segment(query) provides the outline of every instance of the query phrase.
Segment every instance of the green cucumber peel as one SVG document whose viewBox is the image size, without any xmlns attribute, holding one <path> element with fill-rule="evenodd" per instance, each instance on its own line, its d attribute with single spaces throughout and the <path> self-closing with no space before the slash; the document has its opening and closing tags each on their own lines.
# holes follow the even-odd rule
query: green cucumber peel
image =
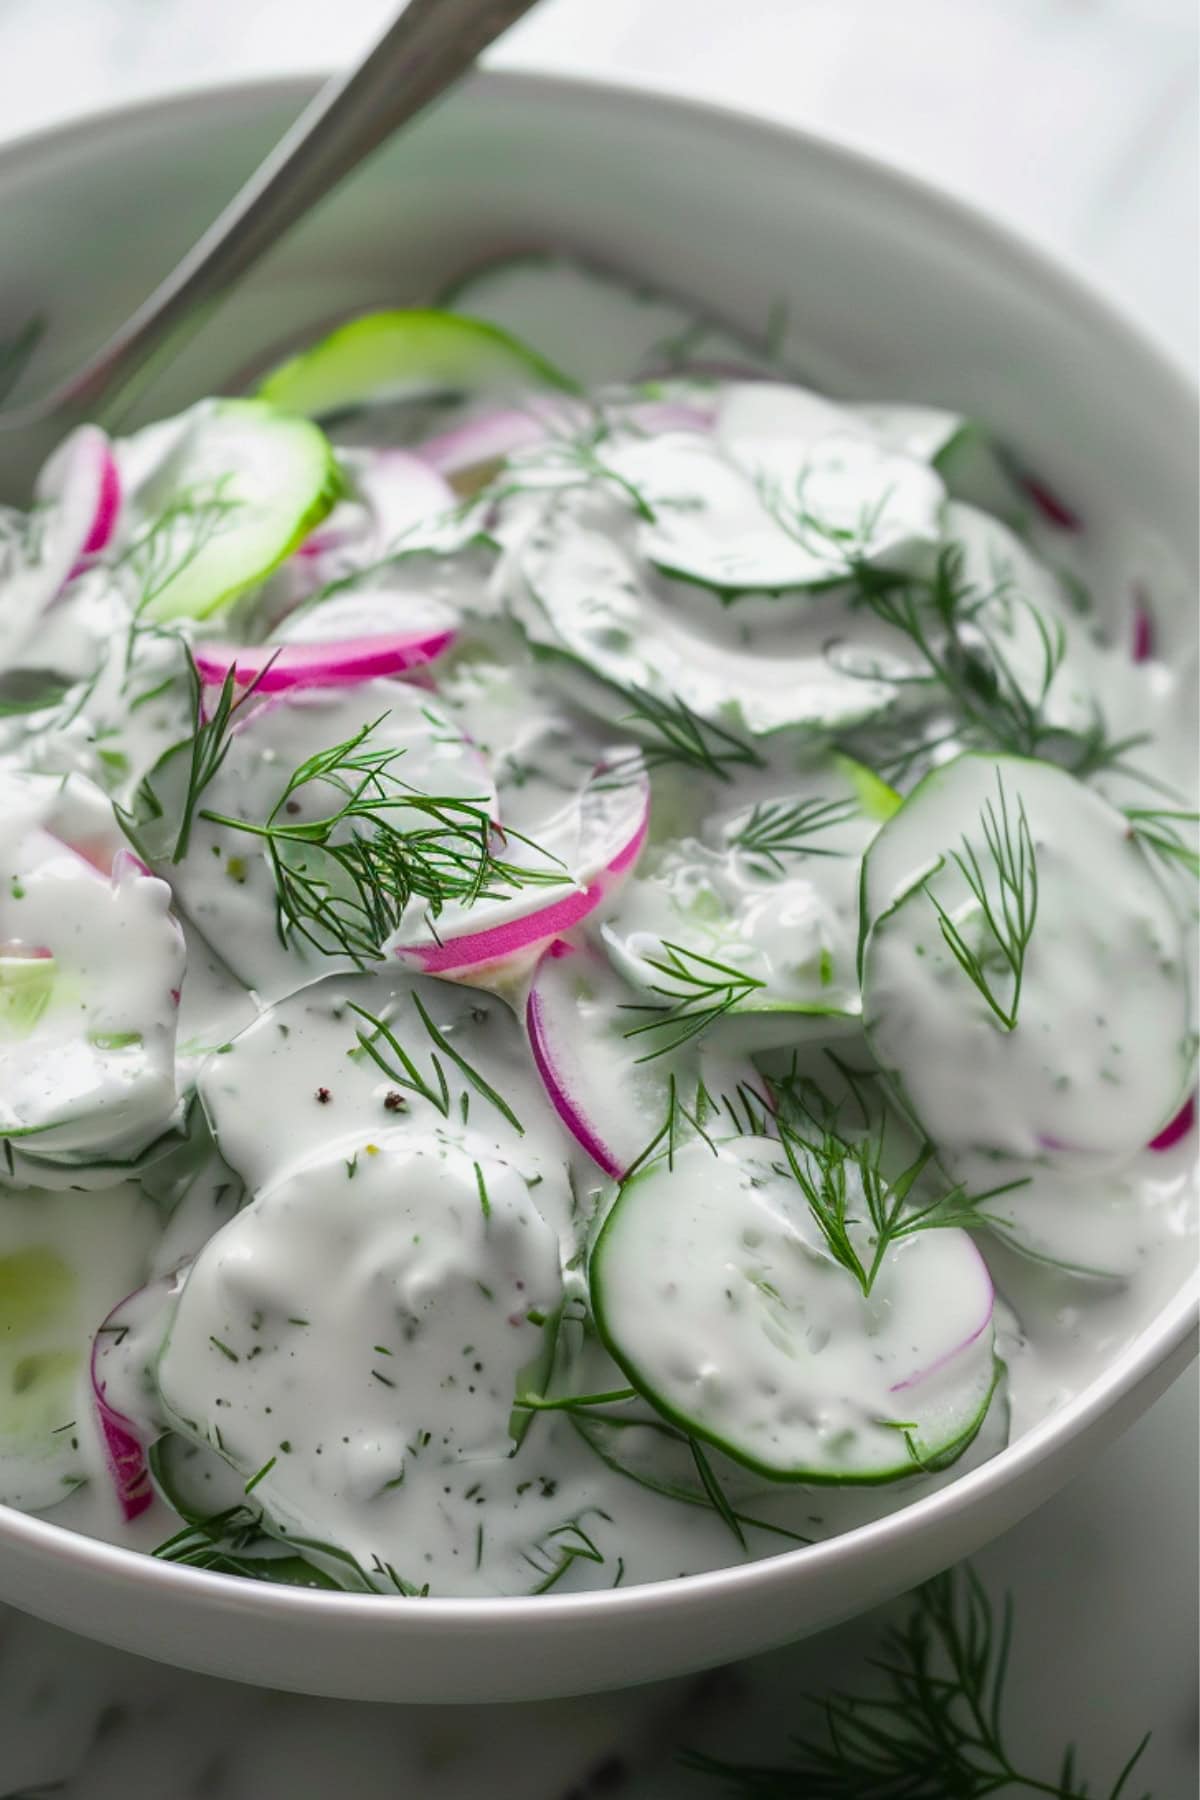
<svg viewBox="0 0 1200 1800">
<path fill-rule="evenodd" d="M 210 619 L 263 581 L 323 520 L 343 492 L 344 482 L 332 448 L 319 428 L 304 418 L 291 417 L 260 399 L 225 399 L 194 408 L 180 437 L 134 494 L 132 505 L 146 523 L 120 557 L 138 592 L 134 605 L 140 620 Z"/>
<path fill-rule="evenodd" d="M 369 404 L 423 398 L 446 392 L 510 395 L 537 388 L 576 392 L 576 384 L 547 360 L 496 325 L 434 309 L 386 310 L 354 318 L 267 373 L 257 388 L 258 399 L 295 413 L 317 418 L 346 412 Z"/>
</svg>

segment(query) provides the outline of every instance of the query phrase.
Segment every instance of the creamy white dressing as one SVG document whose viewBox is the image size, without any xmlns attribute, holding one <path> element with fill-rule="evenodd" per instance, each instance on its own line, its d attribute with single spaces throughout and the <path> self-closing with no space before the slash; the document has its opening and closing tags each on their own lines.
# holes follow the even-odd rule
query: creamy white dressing
<svg viewBox="0 0 1200 1800">
<path fill-rule="evenodd" d="M 1066 1400 L 1174 1291 L 1195 1221 L 1194 1126 L 1151 1148 L 1192 1084 L 1194 888 L 1181 858 L 1149 851 L 1119 808 L 1188 810 L 1145 782 L 1186 783 L 1194 665 L 1130 660 L 1131 575 L 1167 617 L 1175 576 L 1110 519 L 1077 535 L 1032 523 L 1009 466 L 958 419 L 933 409 L 855 404 L 685 366 L 765 361 L 669 304 L 528 261 L 474 279 L 455 305 L 519 331 L 588 384 L 654 377 L 587 402 L 514 396 L 518 420 L 470 389 L 439 419 L 427 400 L 356 418 L 344 457 L 336 505 L 318 438 L 217 404 L 116 447 L 126 501 L 109 548 L 76 577 L 58 514 L 5 536 L 3 676 L 50 671 L 60 698 L 5 719 L 0 744 L 0 1499 L 151 1550 L 192 1519 L 236 1508 L 235 1563 L 340 1585 L 395 1593 L 517 1593 L 681 1576 L 845 1529 L 955 1479 Z M 342 761 L 284 796 L 304 761 L 365 733 L 373 801 L 428 795 L 477 808 L 484 847 L 510 869 L 475 894 L 398 909 L 368 968 L 309 914 L 316 943 L 281 906 L 276 854 L 331 881 L 331 866 L 262 835 L 271 818 L 315 830 L 367 771 Z M 333 645 L 456 633 L 433 663 L 389 678 L 249 694 L 199 788 L 196 743 L 218 706 L 212 683 L 198 713 L 186 642 Z M 998 905 L 981 822 L 999 767 L 1009 801 L 1026 807 L 1040 884 L 1015 1025 L 999 1019 L 948 947 L 932 892 L 1006 1007 L 1014 982 L 953 857 L 972 843 Z M 123 1520 L 88 1392 L 88 1346 L 106 1319 L 97 1368 L 107 1402 L 155 1454 L 155 1504 Z M 985 1229 L 913 1230 L 882 1250 L 868 1201 L 921 1163 L 897 1217 L 988 1191 Z M 949 574 L 966 610 L 940 677 L 894 603 Z M 186 479 L 238 497 L 188 559 Z M 844 1246 L 820 1224 L 794 1167 L 844 1183 Z M 1038 753 L 1071 769 L 995 760 L 997 722 L 1036 721 Z M 290 549 L 304 484 L 323 494 L 303 550 Z M 336 843 L 372 829 L 370 814 L 343 818 Z M 1150 740 L 1108 759 L 1103 744 L 1150 730 Z M 154 874 L 128 858 L 116 806 Z M 425 464 L 401 431 L 435 440 Z"/>
</svg>

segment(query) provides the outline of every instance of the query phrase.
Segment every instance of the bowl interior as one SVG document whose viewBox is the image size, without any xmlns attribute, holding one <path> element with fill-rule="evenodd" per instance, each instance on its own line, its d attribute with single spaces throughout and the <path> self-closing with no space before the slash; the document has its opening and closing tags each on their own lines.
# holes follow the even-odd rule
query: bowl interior
<svg viewBox="0 0 1200 1800">
<path fill-rule="evenodd" d="M 1094 517 L 1117 503 L 1195 563 L 1195 405 L 1185 382 L 1091 296 L 1019 243 L 969 212 L 847 153 L 725 113 L 598 87 L 516 76 L 481 76 L 374 161 L 269 258 L 140 401 L 135 417 L 154 417 L 220 387 L 326 320 L 374 305 L 424 301 L 448 279 L 493 253 L 556 244 L 703 303 L 729 322 L 758 333 L 781 300 L 787 304 L 789 352 L 816 384 L 850 396 L 931 401 L 982 417 Z M 404 1602 L 267 1590 L 152 1563 L 0 1509 L 0 1596 L 135 1650 L 250 1679 L 366 1698 L 463 1699 L 529 1697 L 663 1675 L 784 1640 L 901 1590 L 1005 1527 L 1045 1496 L 1159 1389 L 1179 1364 L 1196 1302 L 1183 1287 L 1150 1329 L 1102 1369 L 1080 1400 L 991 1464 L 942 1493 L 838 1541 L 741 1569 L 633 1591 L 522 1602 Z M 30 398 L 81 360 L 165 272 L 299 110 L 310 88 L 289 82 L 196 95 L 112 115 L 15 146 L 0 156 L 0 232 L 8 251 L 0 341 L 36 318 L 47 328 L 19 386 Z M 1194 642 L 1194 618 L 1171 621 L 1176 645 Z"/>
</svg>

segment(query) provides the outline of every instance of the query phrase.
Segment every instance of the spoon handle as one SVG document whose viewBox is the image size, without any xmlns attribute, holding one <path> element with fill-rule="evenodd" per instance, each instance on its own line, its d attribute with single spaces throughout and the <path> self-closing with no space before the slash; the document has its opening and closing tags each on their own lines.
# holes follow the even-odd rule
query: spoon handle
<svg viewBox="0 0 1200 1800">
<path fill-rule="evenodd" d="M 192 248 L 90 362 L 50 402 L 54 410 L 113 424 L 134 398 L 132 388 L 199 326 L 238 279 L 364 158 L 467 71 L 480 53 L 535 4 L 537 0 L 411 0 L 356 69 L 329 81 Z"/>
</svg>

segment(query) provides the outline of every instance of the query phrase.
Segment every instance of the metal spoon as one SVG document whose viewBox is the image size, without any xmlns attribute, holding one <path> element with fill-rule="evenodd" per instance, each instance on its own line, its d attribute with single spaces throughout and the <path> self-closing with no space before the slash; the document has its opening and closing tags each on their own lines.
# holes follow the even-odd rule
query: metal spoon
<svg viewBox="0 0 1200 1800">
<path fill-rule="evenodd" d="M 0 413 L 0 467 L 3 489 L 27 497 L 34 473 L 65 432 L 86 419 L 112 425 L 129 408 L 139 387 L 195 332 L 238 279 L 366 156 L 470 69 L 478 55 L 535 4 L 537 0 L 412 0 L 353 72 L 331 79 L 183 259 L 81 370 L 42 401 Z"/>
</svg>

